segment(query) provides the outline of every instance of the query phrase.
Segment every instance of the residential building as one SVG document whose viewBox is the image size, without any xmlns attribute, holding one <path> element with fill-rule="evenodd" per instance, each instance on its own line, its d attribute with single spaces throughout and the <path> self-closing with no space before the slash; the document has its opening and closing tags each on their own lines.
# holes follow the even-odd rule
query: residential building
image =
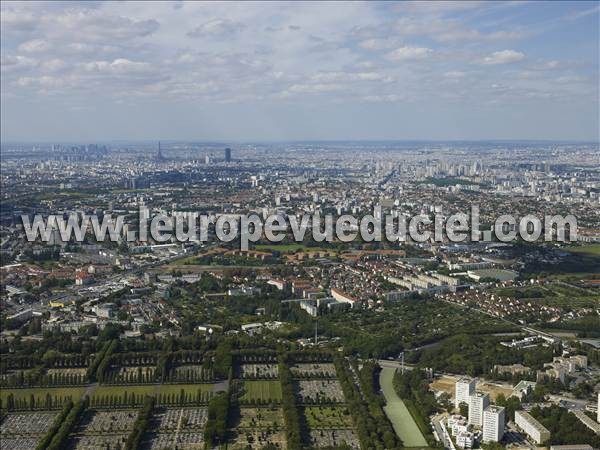
<svg viewBox="0 0 600 450">
<path fill-rule="evenodd" d="M 594 450 L 592 446 L 588 444 L 571 444 L 569 445 L 556 445 L 550 446 L 550 450 Z"/>
<path fill-rule="evenodd" d="M 457 434 L 456 439 L 456 443 L 458 447 L 463 448 L 472 448 L 474 445 L 476 440 L 475 438 L 475 434 L 471 432 L 467 431 L 462 431 Z"/>
<path fill-rule="evenodd" d="M 534 390 L 537 383 L 531 381 L 525 380 L 521 380 L 513 389 L 512 396 L 519 398 L 519 400 L 523 401 L 528 398 L 528 397 Z"/>
<path fill-rule="evenodd" d="M 490 398 L 488 393 L 479 392 L 475 392 L 469 399 L 469 413 L 468 418 L 469 424 L 480 427 L 484 426 L 483 425 L 484 413 L 485 409 L 489 406 L 490 402 Z"/>
<path fill-rule="evenodd" d="M 536 444 L 542 444 L 550 438 L 550 432 L 532 416 L 526 411 L 521 410 L 515 412 L 515 424 L 533 440 Z"/>
<path fill-rule="evenodd" d="M 484 411 L 483 420 L 483 442 L 500 442 L 504 434 L 505 422 L 506 418 L 505 408 L 493 405 L 489 405 Z"/>
<path fill-rule="evenodd" d="M 469 426 L 466 418 L 460 415 L 453 415 L 447 418 L 447 425 L 451 432 L 452 436 L 457 436 L 459 433 L 468 431 Z"/>
<path fill-rule="evenodd" d="M 455 407 L 459 408 L 460 403 L 465 402 L 463 403 L 469 404 L 469 400 L 471 395 L 475 393 L 476 384 L 476 380 L 474 379 L 464 377 L 458 380 L 455 385 Z"/>
<path fill-rule="evenodd" d="M 600 423 L 598 423 L 591 418 L 583 411 L 579 410 L 576 410 L 571 412 L 588 428 L 594 432 L 596 434 L 600 435 Z"/>
<path fill-rule="evenodd" d="M 353 308 L 359 303 L 359 300 L 352 296 L 340 290 L 333 288 L 331 290 L 331 296 L 336 300 L 339 302 L 347 303 L 351 305 L 352 309 Z"/>
</svg>

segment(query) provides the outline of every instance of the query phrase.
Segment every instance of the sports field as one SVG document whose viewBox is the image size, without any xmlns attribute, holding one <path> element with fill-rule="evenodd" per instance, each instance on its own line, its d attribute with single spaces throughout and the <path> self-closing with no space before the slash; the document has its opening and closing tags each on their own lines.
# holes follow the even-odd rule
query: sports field
<svg viewBox="0 0 600 450">
<path fill-rule="evenodd" d="M 393 386 L 393 377 L 395 372 L 395 368 L 383 368 L 380 375 L 380 384 L 387 404 L 383 409 L 390 420 L 396 433 L 404 444 L 404 447 L 427 447 L 428 444 L 401 398 L 396 393 Z"/>
</svg>

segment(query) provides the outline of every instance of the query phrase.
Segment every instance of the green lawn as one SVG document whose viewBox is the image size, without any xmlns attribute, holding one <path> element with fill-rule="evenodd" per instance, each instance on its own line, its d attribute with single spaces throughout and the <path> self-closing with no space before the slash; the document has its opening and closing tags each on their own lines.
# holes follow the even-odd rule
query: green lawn
<svg viewBox="0 0 600 450">
<path fill-rule="evenodd" d="M 571 247 L 567 249 L 566 250 L 572 253 L 584 254 L 589 255 L 596 256 L 600 256 L 600 244 L 588 244 L 590 245 L 585 245 L 578 247 Z"/>
<path fill-rule="evenodd" d="M 242 389 L 244 393 L 241 398 L 243 400 L 253 402 L 259 400 L 266 402 L 270 400 L 278 402 L 281 401 L 282 395 L 280 382 L 277 380 L 273 381 L 259 380 L 253 380 L 249 381 L 244 381 L 242 385 Z"/>
<path fill-rule="evenodd" d="M 29 399 L 32 393 L 38 402 L 38 400 L 44 401 L 48 393 L 53 397 L 65 399 L 71 397 L 73 401 L 80 399 L 85 391 L 85 387 L 75 387 L 71 388 L 65 387 L 60 387 L 58 388 L 35 388 L 13 389 L 0 389 L 0 397 L 4 405 L 9 394 L 13 394 L 14 400 L 23 399 Z"/>
<path fill-rule="evenodd" d="M 383 368 L 380 375 L 380 384 L 387 404 L 384 408 L 386 414 L 390 420 L 396 433 L 404 444 L 404 447 L 427 447 L 428 444 L 424 437 L 403 401 L 396 393 L 393 386 L 393 380 L 395 369 L 391 368 Z"/>
<path fill-rule="evenodd" d="M 100 386 L 95 389 L 92 395 L 100 396 L 109 395 L 122 395 L 126 390 L 128 394 L 134 393 L 138 395 L 179 394 L 183 388 L 187 395 L 188 394 L 196 395 L 199 389 L 202 393 L 212 391 L 213 384 L 173 384 L 151 385 L 144 385 L 106 386 L 108 385 Z"/>
<path fill-rule="evenodd" d="M 89 396 L 121 396 L 125 391 L 129 394 L 144 395 L 158 395 L 159 393 L 166 394 L 178 395 L 183 388 L 187 395 L 195 396 L 200 389 L 202 393 L 207 392 L 211 392 L 213 388 L 213 384 L 165 384 L 161 385 L 149 385 L 109 386 L 105 385 L 96 387 L 88 392 Z M 0 397 L 4 405 L 9 394 L 13 394 L 15 400 L 23 398 L 29 400 L 31 393 L 39 400 L 45 400 L 48 393 L 53 397 L 66 399 L 67 397 L 71 397 L 73 401 L 80 399 L 86 391 L 85 387 L 66 388 L 42 388 L 20 389 L 0 389 Z"/>
</svg>

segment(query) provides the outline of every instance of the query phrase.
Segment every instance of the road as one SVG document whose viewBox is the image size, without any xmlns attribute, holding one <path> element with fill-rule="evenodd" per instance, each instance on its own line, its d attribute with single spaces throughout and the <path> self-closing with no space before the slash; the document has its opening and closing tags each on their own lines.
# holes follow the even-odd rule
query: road
<svg viewBox="0 0 600 450">
<path fill-rule="evenodd" d="M 402 370 L 402 364 L 400 361 L 392 360 L 378 360 L 378 364 L 383 368 L 390 368 Z M 415 369 L 415 366 L 411 364 L 404 363 L 404 369 L 407 370 L 411 370 Z"/>
</svg>

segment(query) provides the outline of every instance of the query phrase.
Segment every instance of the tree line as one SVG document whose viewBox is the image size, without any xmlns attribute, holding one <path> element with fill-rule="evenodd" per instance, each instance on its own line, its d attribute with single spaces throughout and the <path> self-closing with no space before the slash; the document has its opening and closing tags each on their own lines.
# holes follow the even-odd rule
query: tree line
<svg viewBox="0 0 600 450">
<path fill-rule="evenodd" d="M 380 414 L 381 403 L 377 398 L 370 394 L 369 389 L 363 394 L 358 386 L 363 384 L 359 379 L 355 378 L 347 360 L 341 357 L 336 357 L 335 364 L 337 374 L 354 421 L 359 441 L 363 450 L 401 449 L 402 443 L 393 432 L 390 435 L 389 430 Z M 363 375 L 368 383 L 369 372 L 369 368 Z"/>
<path fill-rule="evenodd" d="M 295 394 L 293 384 L 293 378 L 289 369 L 290 359 L 289 355 L 285 354 L 281 354 L 279 358 L 278 369 L 281 386 L 282 396 L 282 410 L 285 424 L 287 445 L 288 450 L 302 450 L 302 440 L 300 416 L 296 404 Z"/>
<path fill-rule="evenodd" d="M 393 384 L 395 390 L 398 395 L 404 402 L 416 423 L 430 445 L 433 446 L 435 441 L 430 429 L 427 423 L 429 416 L 437 412 L 438 406 L 435 396 L 429 388 L 429 384 L 425 372 L 420 370 L 411 370 L 404 373 L 397 371 L 394 376 Z"/>
<path fill-rule="evenodd" d="M 150 422 L 154 408 L 155 398 L 150 396 L 146 396 L 142 407 L 139 412 L 130 434 L 129 434 L 125 443 L 125 450 L 137 450 L 141 447 L 142 437 Z"/>
<path fill-rule="evenodd" d="M 87 407 L 89 403 L 87 396 L 76 403 L 70 410 L 59 428 L 46 448 L 46 450 L 60 450 L 66 448 L 69 435 L 75 425 Z"/>
</svg>

